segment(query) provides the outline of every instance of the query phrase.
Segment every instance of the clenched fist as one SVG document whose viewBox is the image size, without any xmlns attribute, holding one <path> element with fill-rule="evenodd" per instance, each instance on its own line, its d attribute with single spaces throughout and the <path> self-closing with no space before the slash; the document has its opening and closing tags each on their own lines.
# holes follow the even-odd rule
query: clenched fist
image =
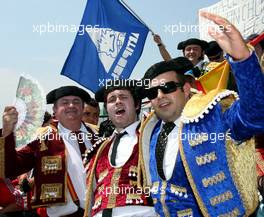
<svg viewBox="0 0 264 217">
<path fill-rule="evenodd" d="M 12 133 L 18 120 L 18 113 L 15 107 L 11 106 L 7 106 L 6 108 L 5 106 L 3 117 L 3 127 L 2 136 L 5 137 Z"/>
</svg>

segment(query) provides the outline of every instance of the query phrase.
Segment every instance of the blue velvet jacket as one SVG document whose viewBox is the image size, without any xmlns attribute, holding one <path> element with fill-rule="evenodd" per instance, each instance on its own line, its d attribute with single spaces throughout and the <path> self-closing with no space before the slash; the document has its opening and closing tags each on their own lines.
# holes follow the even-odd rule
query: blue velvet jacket
<svg viewBox="0 0 264 217">
<path fill-rule="evenodd" d="M 256 180 L 256 171 L 254 151 L 254 141 L 250 140 L 253 135 L 264 131 L 264 77 L 254 52 L 248 59 L 240 62 L 234 62 L 229 58 L 230 65 L 235 76 L 239 92 L 239 100 L 236 93 L 226 90 L 214 90 L 205 95 L 199 94 L 193 96 L 186 105 L 181 116 L 182 123 L 179 134 L 179 149 L 172 176 L 169 180 L 162 180 L 157 173 L 155 154 L 157 139 L 160 129 L 161 120 L 156 117 L 154 113 L 143 123 L 140 148 L 141 165 L 143 172 L 143 182 L 145 187 L 150 186 L 156 211 L 159 216 L 227 216 L 247 216 L 254 212 L 258 204 Z"/>
</svg>

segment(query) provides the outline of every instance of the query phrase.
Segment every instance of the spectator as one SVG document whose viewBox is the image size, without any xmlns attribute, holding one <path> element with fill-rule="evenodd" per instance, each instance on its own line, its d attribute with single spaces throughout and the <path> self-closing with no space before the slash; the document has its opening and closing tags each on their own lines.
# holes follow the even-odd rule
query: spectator
<svg viewBox="0 0 264 217">
<path fill-rule="evenodd" d="M 92 98 L 90 102 L 86 104 L 85 105 L 83 113 L 83 116 L 82 121 L 86 122 L 84 123 L 89 123 L 95 125 L 99 124 L 98 123 L 99 118 L 100 110 L 98 102 L 94 99 Z"/>
<path fill-rule="evenodd" d="M 207 72 L 206 65 L 208 64 L 204 59 L 205 50 L 208 48 L 208 44 L 206 41 L 194 38 L 190 38 L 185 41 L 180 42 L 177 47 L 178 50 L 182 50 L 183 52 L 183 56 L 187 58 L 192 62 L 194 66 L 199 68 L 201 72 L 199 76 L 198 77 L 202 75 L 206 72 Z"/>
</svg>

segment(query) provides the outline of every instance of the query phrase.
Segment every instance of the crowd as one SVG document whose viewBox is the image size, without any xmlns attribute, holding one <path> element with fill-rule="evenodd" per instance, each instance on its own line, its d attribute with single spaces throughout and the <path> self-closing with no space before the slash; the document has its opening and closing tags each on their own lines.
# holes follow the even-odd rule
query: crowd
<svg viewBox="0 0 264 217">
<path fill-rule="evenodd" d="M 208 42 L 193 38 L 178 43 L 177 49 L 182 50 L 183 57 L 172 58 L 162 41 L 159 35 L 153 35 L 154 39 L 164 60 L 154 64 L 147 69 L 142 79 L 143 83 L 149 85 L 136 86 L 134 82 L 115 80 L 96 91 L 94 100 L 85 90 L 75 86 L 64 86 L 50 91 L 46 97 L 47 104 L 53 104 L 53 114 L 45 114 L 43 125 L 38 131 L 38 139 L 17 149 L 14 131 L 18 119 L 18 112 L 14 106 L 5 107 L 3 118 L 3 126 L 0 132 L 0 216 L 59 216 L 76 217 L 83 216 L 106 217 L 135 217 L 176 216 L 181 217 L 218 216 L 222 217 L 241 216 L 263 216 L 261 196 L 264 196 L 264 109 L 263 105 L 264 99 L 264 40 L 256 40 L 260 35 L 252 35 L 244 40 L 239 31 L 228 20 L 210 13 L 204 12 L 200 15 L 225 28 L 214 34 L 208 31 L 215 41 Z M 223 89 L 216 83 L 215 88 L 205 91 L 201 89 L 198 82 L 200 78 L 207 75 L 224 61 L 229 64 L 231 73 L 225 85 L 232 89 Z M 152 111 L 146 117 L 140 118 L 141 104 L 145 97 L 150 102 Z M 98 127 L 100 109 L 98 102 L 103 103 L 109 118 Z M 253 40 L 253 45 L 246 45 Z M 229 32 L 225 30 L 228 25 Z"/>
</svg>

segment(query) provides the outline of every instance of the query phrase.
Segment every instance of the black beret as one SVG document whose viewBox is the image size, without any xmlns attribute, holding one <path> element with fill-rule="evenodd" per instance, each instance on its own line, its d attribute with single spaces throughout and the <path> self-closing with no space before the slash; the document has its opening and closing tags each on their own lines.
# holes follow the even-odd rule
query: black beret
<svg viewBox="0 0 264 217">
<path fill-rule="evenodd" d="M 133 95 L 137 94 L 139 90 L 137 86 L 141 86 L 141 81 L 134 80 L 130 79 L 115 79 L 113 80 L 108 80 L 105 85 L 106 86 L 102 86 L 95 94 L 95 98 L 97 102 L 104 102 L 104 101 L 108 94 L 109 93 L 115 90 L 124 89 L 130 90 Z"/>
<path fill-rule="evenodd" d="M 202 50 L 205 50 L 208 46 L 208 42 L 206 42 L 206 41 L 195 38 L 191 38 L 185 41 L 180 42 L 177 47 L 178 50 L 183 50 L 187 47 L 185 46 L 192 45 L 197 45 L 201 46 Z"/>
<path fill-rule="evenodd" d="M 191 71 L 194 67 L 191 61 L 184 57 L 177 57 L 177 58 L 167 61 L 163 61 L 155 64 L 150 67 L 146 72 L 143 78 L 143 80 L 147 80 L 145 79 L 151 80 L 163 73 L 170 71 L 174 71 L 180 74 L 185 75 L 186 72 Z"/>
<path fill-rule="evenodd" d="M 205 54 L 209 57 L 214 57 L 219 55 L 220 56 L 223 50 L 221 48 L 216 41 L 212 41 L 208 43 L 208 47 L 205 51 Z"/>
<path fill-rule="evenodd" d="M 78 87 L 74 86 L 62 86 L 62 87 L 55 89 L 48 93 L 46 97 L 47 104 L 52 104 L 56 102 L 59 98 L 66 96 L 76 96 L 80 97 L 83 101 L 87 103 L 89 102 L 91 98 L 89 94 L 89 93 L 82 89 Z"/>
</svg>

